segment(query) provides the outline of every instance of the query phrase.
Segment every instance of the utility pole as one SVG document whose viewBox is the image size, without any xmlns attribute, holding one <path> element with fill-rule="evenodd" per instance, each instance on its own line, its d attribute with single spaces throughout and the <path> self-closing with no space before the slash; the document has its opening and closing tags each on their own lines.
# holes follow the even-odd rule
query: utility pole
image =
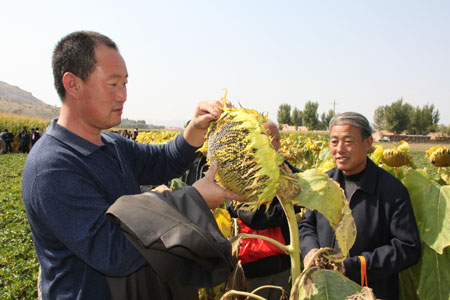
<svg viewBox="0 0 450 300">
<path fill-rule="evenodd" d="M 335 116 L 336 114 L 335 109 L 336 105 L 336 101 L 334 99 L 332 103 L 333 105 L 333 112 Z"/>
</svg>

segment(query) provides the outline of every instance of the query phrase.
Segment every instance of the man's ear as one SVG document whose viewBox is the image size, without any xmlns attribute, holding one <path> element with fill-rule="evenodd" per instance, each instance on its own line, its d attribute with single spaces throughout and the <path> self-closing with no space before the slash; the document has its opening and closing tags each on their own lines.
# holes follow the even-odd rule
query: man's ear
<svg viewBox="0 0 450 300">
<path fill-rule="evenodd" d="M 70 72 L 66 72 L 63 76 L 62 81 L 66 91 L 66 96 L 70 96 L 72 98 L 78 99 L 82 85 L 81 86 L 82 81 L 79 77 L 74 74 Z"/>
<path fill-rule="evenodd" d="M 369 150 L 371 147 L 373 143 L 373 138 L 372 136 L 368 136 L 370 137 L 366 138 L 365 142 L 367 151 L 369 151 Z"/>
</svg>

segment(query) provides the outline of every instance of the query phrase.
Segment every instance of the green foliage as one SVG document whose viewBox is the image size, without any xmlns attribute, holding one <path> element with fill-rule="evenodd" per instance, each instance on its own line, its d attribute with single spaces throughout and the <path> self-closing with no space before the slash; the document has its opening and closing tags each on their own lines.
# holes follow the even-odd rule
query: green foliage
<svg viewBox="0 0 450 300">
<path fill-rule="evenodd" d="M 288 104 L 281 104 L 279 107 L 277 115 L 277 122 L 280 124 L 285 124 L 292 125 L 291 116 L 291 106 Z"/>
<path fill-rule="evenodd" d="M 280 132 L 280 137 L 283 138 L 287 138 L 291 135 L 294 135 L 301 139 L 304 138 L 309 138 L 316 141 L 328 141 L 329 139 L 329 133 L 327 132 L 316 132 L 304 131 L 302 132 L 291 132 L 293 133 L 287 132 Z"/>
<path fill-rule="evenodd" d="M 329 222 L 335 232 L 338 245 L 345 258 L 356 240 L 356 226 L 354 222 L 348 202 L 345 197 L 344 193 L 340 186 L 326 174 L 316 169 L 311 169 L 304 172 L 298 173 L 297 175 L 302 191 L 296 198 L 291 200 L 296 204 L 303 207 L 320 212 Z"/>
<path fill-rule="evenodd" d="M 331 120 L 335 115 L 334 110 L 330 109 L 328 112 L 328 114 L 323 113 L 321 116 L 322 129 L 328 130 L 329 128 L 329 124 Z"/>
<path fill-rule="evenodd" d="M 146 121 L 144 120 L 133 120 L 127 118 L 123 119 L 122 118 L 121 124 L 115 127 L 117 128 L 128 129 L 132 128 L 145 129 L 164 129 L 164 126 L 159 126 L 151 124 L 146 124 Z"/>
<path fill-rule="evenodd" d="M 359 293 L 361 290 L 361 286 L 360 286 L 343 275 L 334 271 L 315 268 L 312 268 L 307 275 L 308 279 L 300 288 L 300 295 L 299 299 L 316 300 L 323 300 L 346 299 L 346 297 Z"/>
<path fill-rule="evenodd" d="M 21 181 L 23 168 L 26 158 L 26 154 L 8 154 L 4 155 L 0 155 L 0 179 L 0 243 L 2 246 L 0 248 L 0 299 L 37 299 L 36 284 L 38 269 L 38 262 L 36 257 L 30 229 L 27 219 L 21 195 Z"/>
<path fill-rule="evenodd" d="M 448 278 L 450 278 L 450 249 L 448 246 L 441 255 L 436 252 L 423 242 L 422 247 L 422 252 L 420 261 L 415 265 L 408 269 L 400 273 L 400 299 L 403 300 L 448 300 L 450 293 L 450 286 L 448 283 Z"/>
<path fill-rule="evenodd" d="M 330 160 L 331 156 L 328 145 L 328 134 L 324 133 L 308 133 L 296 134 L 293 133 L 289 134 L 281 134 L 281 146 L 278 152 L 288 161 L 297 167 L 303 170 L 307 170 L 313 168 L 319 168 L 322 170 L 328 169 L 323 165 Z"/>
<path fill-rule="evenodd" d="M 409 192 L 419 230 L 421 233 L 421 239 L 430 247 L 439 254 L 442 254 L 444 248 L 450 245 L 450 186 L 441 186 L 431 181 L 424 171 L 420 170 L 418 171 L 413 171 L 406 175 L 403 181 Z"/>
<path fill-rule="evenodd" d="M 292 120 L 293 125 L 297 127 L 298 126 L 302 126 L 303 122 L 303 115 L 302 111 L 295 107 L 292 113 L 291 122 Z"/>
<path fill-rule="evenodd" d="M 417 291 L 421 299 L 445 300 L 449 299 L 450 291 L 450 286 L 448 283 L 450 276 L 450 250 L 448 247 L 441 256 L 430 248 L 423 244 L 421 261 L 415 267 L 420 269 L 419 285 Z"/>
<path fill-rule="evenodd" d="M 439 119 L 439 111 L 435 109 L 433 104 L 429 105 L 428 104 L 421 108 L 417 107 L 412 111 L 411 116 L 411 124 L 408 129 L 408 133 L 413 134 L 420 134 L 424 135 L 430 132 L 435 132 L 438 127 L 437 127 Z"/>
<path fill-rule="evenodd" d="M 410 123 L 410 119 L 411 113 L 413 109 L 411 105 L 407 103 L 403 104 L 403 99 L 399 99 L 398 101 L 394 102 L 389 106 L 385 106 L 385 116 L 387 124 L 387 129 L 392 132 L 399 133 L 405 131 Z"/>
<path fill-rule="evenodd" d="M 307 101 L 305 104 L 305 107 L 303 111 L 303 120 L 304 126 L 305 126 L 310 130 L 315 130 L 319 129 L 320 122 L 319 121 L 319 116 L 317 111 L 319 106 L 318 102 Z"/>
<path fill-rule="evenodd" d="M 373 120 L 374 118 L 374 128 L 379 130 L 386 129 L 398 133 L 405 131 L 409 134 L 427 135 L 430 132 L 436 132 L 438 129 L 445 133 L 447 128 L 438 125 L 440 117 L 439 111 L 432 105 L 426 104 L 421 109 L 418 105 L 415 109 L 409 103 L 403 103 L 403 99 L 399 99 L 398 101 L 394 102 L 390 105 L 380 106 L 375 110 Z"/>
<path fill-rule="evenodd" d="M 373 118 L 374 122 L 374 128 L 378 130 L 382 130 L 387 128 L 387 124 L 385 115 L 386 111 L 386 106 L 380 106 L 375 110 Z"/>
<path fill-rule="evenodd" d="M 440 132 L 446 133 L 450 135 L 450 125 L 448 126 L 441 124 L 439 124 L 438 127 L 437 131 Z"/>
</svg>

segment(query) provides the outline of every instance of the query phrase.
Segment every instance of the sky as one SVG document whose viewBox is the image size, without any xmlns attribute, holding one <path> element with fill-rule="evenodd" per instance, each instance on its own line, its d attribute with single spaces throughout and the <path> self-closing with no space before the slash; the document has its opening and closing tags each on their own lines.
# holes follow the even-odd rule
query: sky
<svg viewBox="0 0 450 300">
<path fill-rule="evenodd" d="M 116 42 L 127 64 L 129 74 L 128 97 L 122 117 L 137 120 L 144 120 L 149 124 L 173 126 L 181 126 L 192 117 L 196 105 L 200 100 L 220 99 L 227 88 L 229 100 L 235 105 L 258 110 L 276 121 L 279 104 L 288 104 L 303 111 L 306 101 L 319 102 L 318 114 L 334 109 L 336 113 L 348 111 L 360 112 L 372 122 L 375 109 L 383 105 L 389 105 L 401 98 L 414 107 L 432 104 L 440 111 L 440 124 L 450 125 L 450 1 L 385 0 L 375 1 L 300 1 L 232 0 L 222 1 L 208 0 L 84 1 L 17 0 L 0 2 L 0 80 L 30 92 L 39 99 L 49 104 L 61 106 L 53 85 L 51 56 L 56 43 L 64 36 L 74 31 L 85 30 L 97 31 L 110 37 Z"/>
</svg>

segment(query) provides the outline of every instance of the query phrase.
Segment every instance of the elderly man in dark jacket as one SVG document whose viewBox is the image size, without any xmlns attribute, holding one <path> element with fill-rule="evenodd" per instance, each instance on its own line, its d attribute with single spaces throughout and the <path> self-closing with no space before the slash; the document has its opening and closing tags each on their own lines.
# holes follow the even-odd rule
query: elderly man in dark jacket
<svg viewBox="0 0 450 300">
<path fill-rule="evenodd" d="M 350 205 L 357 229 L 357 236 L 355 242 L 343 264 L 345 275 L 356 282 L 361 283 L 361 269 L 365 269 L 369 287 L 373 289 L 375 296 L 382 299 L 398 299 L 399 286 L 398 279 L 399 272 L 415 264 L 419 260 L 421 251 L 420 240 L 415 219 L 408 192 L 401 182 L 389 173 L 377 166 L 367 157 L 367 153 L 373 143 L 372 130 L 366 118 L 358 113 L 347 112 L 336 116 L 330 121 L 330 148 L 336 167 L 328 172 L 329 176 L 339 183 L 343 189 Z M 327 220 L 318 212 L 308 210 L 304 219 L 299 226 L 300 244 L 305 263 L 309 261 L 318 248 L 327 247 L 337 248 L 335 236 Z"/>
</svg>

